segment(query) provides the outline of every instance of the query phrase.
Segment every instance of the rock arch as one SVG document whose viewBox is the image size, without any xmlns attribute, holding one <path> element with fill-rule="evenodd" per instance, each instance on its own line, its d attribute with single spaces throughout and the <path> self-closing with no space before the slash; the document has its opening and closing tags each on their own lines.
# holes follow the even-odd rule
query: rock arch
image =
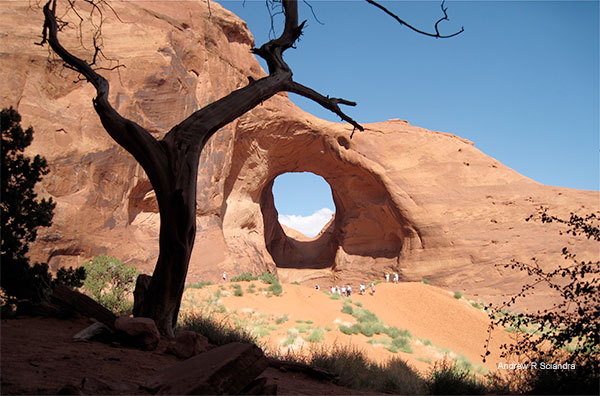
<svg viewBox="0 0 600 396">
<path fill-rule="evenodd" d="M 269 129 L 243 130 L 244 125 L 239 125 L 231 166 L 225 186 L 225 203 L 222 214 L 224 238 L 236 262 L 242 262 L 241 256 L 247 256 L 249 246 L 256 247 L 252 253 L 256 266 L 260 268 L 257 258 L 269 269 L 285 275 L 286 280 L 304 280 L 327 276 L 323 271 L 344 271 L 344 278 L 362 277 L 367 273 L 377 274 L 387 268 L 396 267 L 411 246 L 421 246 L 419 234 L 415 226 L 405 215 L 386 185 L 384 178 L 367 160 L 354 150 L 352 142 L 345 131 L 325 131 L 321 133 L 309 130 L 303 125 L 291 125 L 283 120 L 282 129 L 276 130 L 269 124 Z M 324 178 L 331 187 L 336 213 L 332 220 L 317 237 L 307 240 L 293 239 L 286 234 L 279 223 L 272 192 L 274 178 L 286 172 L 311 172 Z M 263 250 L 262 254 L 255 254 L 257 250 Z"/>
</svg>

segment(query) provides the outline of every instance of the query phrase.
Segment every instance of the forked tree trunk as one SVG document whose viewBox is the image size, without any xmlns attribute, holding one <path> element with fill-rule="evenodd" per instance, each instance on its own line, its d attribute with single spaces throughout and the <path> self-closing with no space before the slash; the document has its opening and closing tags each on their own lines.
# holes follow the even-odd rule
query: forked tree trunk
<svg viewBox="0 0 600 396">
<path fill-rule="evenodd" d="M 106 131 L 117 143 L 134 156 L 146 172 L 155 191 L 159 207 L 161 221 L 159 242 L 160 253 L 151 281 L 145 293 L 135 293 L 144 296 L 142 301 L 135 301 L 136 315 L 154 319 L 161 333 L 172 336 L 178 315 L 196 231 L 196 196 L 198 163 L 201 152 L 208 139 L 221 128 L 279 92 L 288 91 L 307 97 L 335 113 L 359 130 L 364 129 L 339 109 L 338 104 L 355 105 L 355 103 L 341 99 L 325 97 L 311 89 L 293 81 L 291 69 L 283 60 L 283 52 L 292 46 L 301 34 L 304 23 L 298 25 L 297 0 L 284 0 L 282 5 L 285 17 L 285 27 L 281 36 L 252 51 L 267 61 L 269 75 L 259 80 L 249 79 L 248 85 L 197 111 L 169 131 L 161 141 L 157 141 L 151 134 L 138 124 L 121 116 L 109 103 L 109 83 L 90 64 L 67 51 L 58 40 L 58 25 L 56 15 L 56 0 L 49 0 L 44 9 L 45 19 L 42 44 L 48 42 L 53 50 L 71 68 L 78 71 L 96 88 L 97 96 L 93 101 L 95 109 Z M 94 0 L 88 0 L 93 7 L 100 7 Z M 75 7 L 70 1 L 68 7 Z"/>
</svg>

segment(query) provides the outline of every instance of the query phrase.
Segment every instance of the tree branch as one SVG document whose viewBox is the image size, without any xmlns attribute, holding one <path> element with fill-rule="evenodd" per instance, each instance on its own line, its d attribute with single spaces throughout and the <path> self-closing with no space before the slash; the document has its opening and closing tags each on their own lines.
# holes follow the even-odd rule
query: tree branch
<svg viewBox="0 0 600 396">
<path fill-rule="evenodd" d="M 253 48 L 251 52 L 263 58 L 267 63 L 270 75 L 282 71 L 291 73 L 291 69 L 283 59 L 283 52 L 294 45 L 295 41 L 301 36 L 305 21 L 298 25 L 298 11 L 297 0 L 283 0 L 283 9 L 285 16 L 285 25 L 284 30 L 279 38 L 270 41 L 264 44 L 259 48 Z"/>
<path fill-rule="evenodd" d="M 401 24 L 418 33 L 427 36 L 437 38 L 448 38 L 456 36 L 464 31 L 464 26 L 458 31 L 452 34 L 448 35 L 441 35 L 438 28 L 439 23 L 445 20 L 448 21 L 447 9 L 445 6 L 445 0 L 441 4 L 441 8 L 444 16 L 439 19 L 435 24 L 435 34 L 424 31 L 414 27 L 405 21 L 400 18 L 395 14 L 377 2 L 373 0 L 364 0 L 368 3 L 380 9 Z"/>
<path fill-rule="evenodd" d="M 55 53 L 65 62 L 66 66 L 78 72 L 96 88 L 97 96 L 93 101 L 94 107 L 105 129 L 114 140 L 136 158 L 149 175 L 156 167 L 157 161 L 166 160 L 159 144 L 151 134 L 138 124 L 121 116 L 109 103 L 109 82 L 99 74 L 85 61 L 73 55 L 61 45 L 58 39 L 58 33 L 59 29 L 56 16 L 56 0 L 49 0 L 43 8 L 45 18 L 43 34 L 41 45 L 47 42 Z M 96 38 L 94 38 L 95 58 L 98 52 Z"/>
<path fill-rule="evenodd" d="M 295 93 L 312 100 L 336 114 L 343 120 L 351 124 L 357 130 L 364 131 L 364 127 L 363 127 L 347 115 L 339 108 L 338 104 L 350 106 L 356 106 L 356 103 L 354 102 L 339 98 L 331 98 L 327 96 L 324 96 L 310 88 L 291 80 L 286 86 L 286 90 L 289 92 Z M 352 137 L 354 130 L 351 136 Z"/>
</svg>

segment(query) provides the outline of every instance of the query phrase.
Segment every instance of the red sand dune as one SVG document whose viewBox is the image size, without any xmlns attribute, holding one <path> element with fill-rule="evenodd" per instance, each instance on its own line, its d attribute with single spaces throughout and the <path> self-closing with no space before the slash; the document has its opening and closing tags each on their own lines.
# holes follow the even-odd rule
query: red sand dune
<svg viewBox="0 0 600 396">
<path fill-rule="evenodd" d="M 369 357 L 378 362 L 384 362 L 396 356 L 406 360 L 422 372 L 428 371 L 434 361 L 444 358 L 444 351 L 451 350 L 450 356 L 464 355 L 474 366 L 481 365 L 490 370 L 495 370 L 499 362 L 506 360 L 499 357 L 499 344 L 511 341 L 511 334 L 503 330 L 494 330 L 490 349 L 492 353 L 484 365 L 481 360 L 487 335 L 489 318 L 483 311 L 473 307 L 466 299 L 456 300 L 452 293 L 424 283 L 377 284 L 375 296 L 357 294 L 358 285 L 353 285 L 352 306 L 356 309 L 356 301 L 375 314 L 387 325 L 409 330 L 414 337 L 411 344 L 414 354 L 388 352 L 383 345 L 373 345 L 366 342 L 370 339 L 362 334 L 347 335 L 338 330 L 338 323 L 343 322 L 354 323 L 356 318 L 341 312 L 343 301 L 331 299 L 326 293 L 309 287 L 284 283 L 282 295 L 269 297 L 259 292 L 253 294 L 246 292 L 251 283 L 255 284 L 257 290 L 268 287 L 260 281 L 232 283 L 241 285 L 244 294 L 240 297 L 234 296 L 231 282 L 225 285 L 225 289 L 230 292 L 230 296 L 223 296 L 219 299 L 229 312 L 224 315 L 232 321 L 235 317 L 247 319 L 245 323 L 249 328 L 261 321 L 278 327 L 260 340 L 271 350 L 279 349 L 284 353 L 287 349 L 280 344 L 287 338 L 287 330 L 311 320 L 311 326 L 323 328 L 329 326 L 332 331 L 326 331 L 323 341 L 316 343 L 306 343 L 296 346 L 295 350 L 308 350 L 313 347 L 350 344 L 365 351 Z M 187 310 L 194 306 L 198 309 L 203 298 L 215 293 L 221 285 L 213 285 L 200 289 L 187 289 L 182 309 Z M 279 325 L 274 324 L 274 320 L 286 314 L 290 319 Z M 424 345 L 419 339 L 431 340 L 432 346 Z M 374 335 L 374 339 L 382 339 L 385 335 Z"/>
</svg>

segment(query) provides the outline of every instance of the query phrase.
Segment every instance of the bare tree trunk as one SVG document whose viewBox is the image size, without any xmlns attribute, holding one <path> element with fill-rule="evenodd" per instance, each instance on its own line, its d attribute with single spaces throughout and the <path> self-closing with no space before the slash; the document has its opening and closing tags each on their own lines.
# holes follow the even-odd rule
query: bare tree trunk
<svg viewBox="0 0 600 396">
<path fill-rule="evenodd" d="M 96 88 L 97 96 L 94 100 L 94 106 L 106 131 L 116 142 L 134 156 L 146 172 L 155 191 L 159 207 L 161 221 L 159 242 L 160 253 L 151 281 L 145 293 L 135 293 L 144 296 L 142 301 L 135 301 L 136 315 L 154 319 L 161 333 L 172 336 L 179 310 L 196 232 L 196 196 L 198 163 L 201 152 L 208 139 L 221 128 L 277 93 L 283 91 L 293 92 L 315 101 L 338 115 L 359 130 L 364 129 L 339 109 L 338 104 L 356 105 L 352 102 L 324 96 L 307 87 L 293 81 L 291 69 L 283 60 L 283 52 L 292 46 L 301 34 L 304 22 L 298 25 L 297 0 L 284 0 L 282 5 L 286 19 L 284 33 L 278 38 L 252 50 L 268 62 L 269 76 L 256 80 L 251 79 L 246 87 L 241 88 L 195 112 L 170 130 L 161 141 L 157 141 L 151 134 L 138 124 L 121 116 L 109 103 L 109 83 L 90 64 L 67 51 L 58 40 L 58 25 L 56 15 L 56 0 L 49 0 L 44 9 L 45 19 L 42 44 L 48 42 L 53 50 L 70 68 L 78 71 Z M 93 7 L 100 7 L 94 0 L 89 0 Z M 68 7 L 75 7 L 70 1 Z"/>
</svg>

